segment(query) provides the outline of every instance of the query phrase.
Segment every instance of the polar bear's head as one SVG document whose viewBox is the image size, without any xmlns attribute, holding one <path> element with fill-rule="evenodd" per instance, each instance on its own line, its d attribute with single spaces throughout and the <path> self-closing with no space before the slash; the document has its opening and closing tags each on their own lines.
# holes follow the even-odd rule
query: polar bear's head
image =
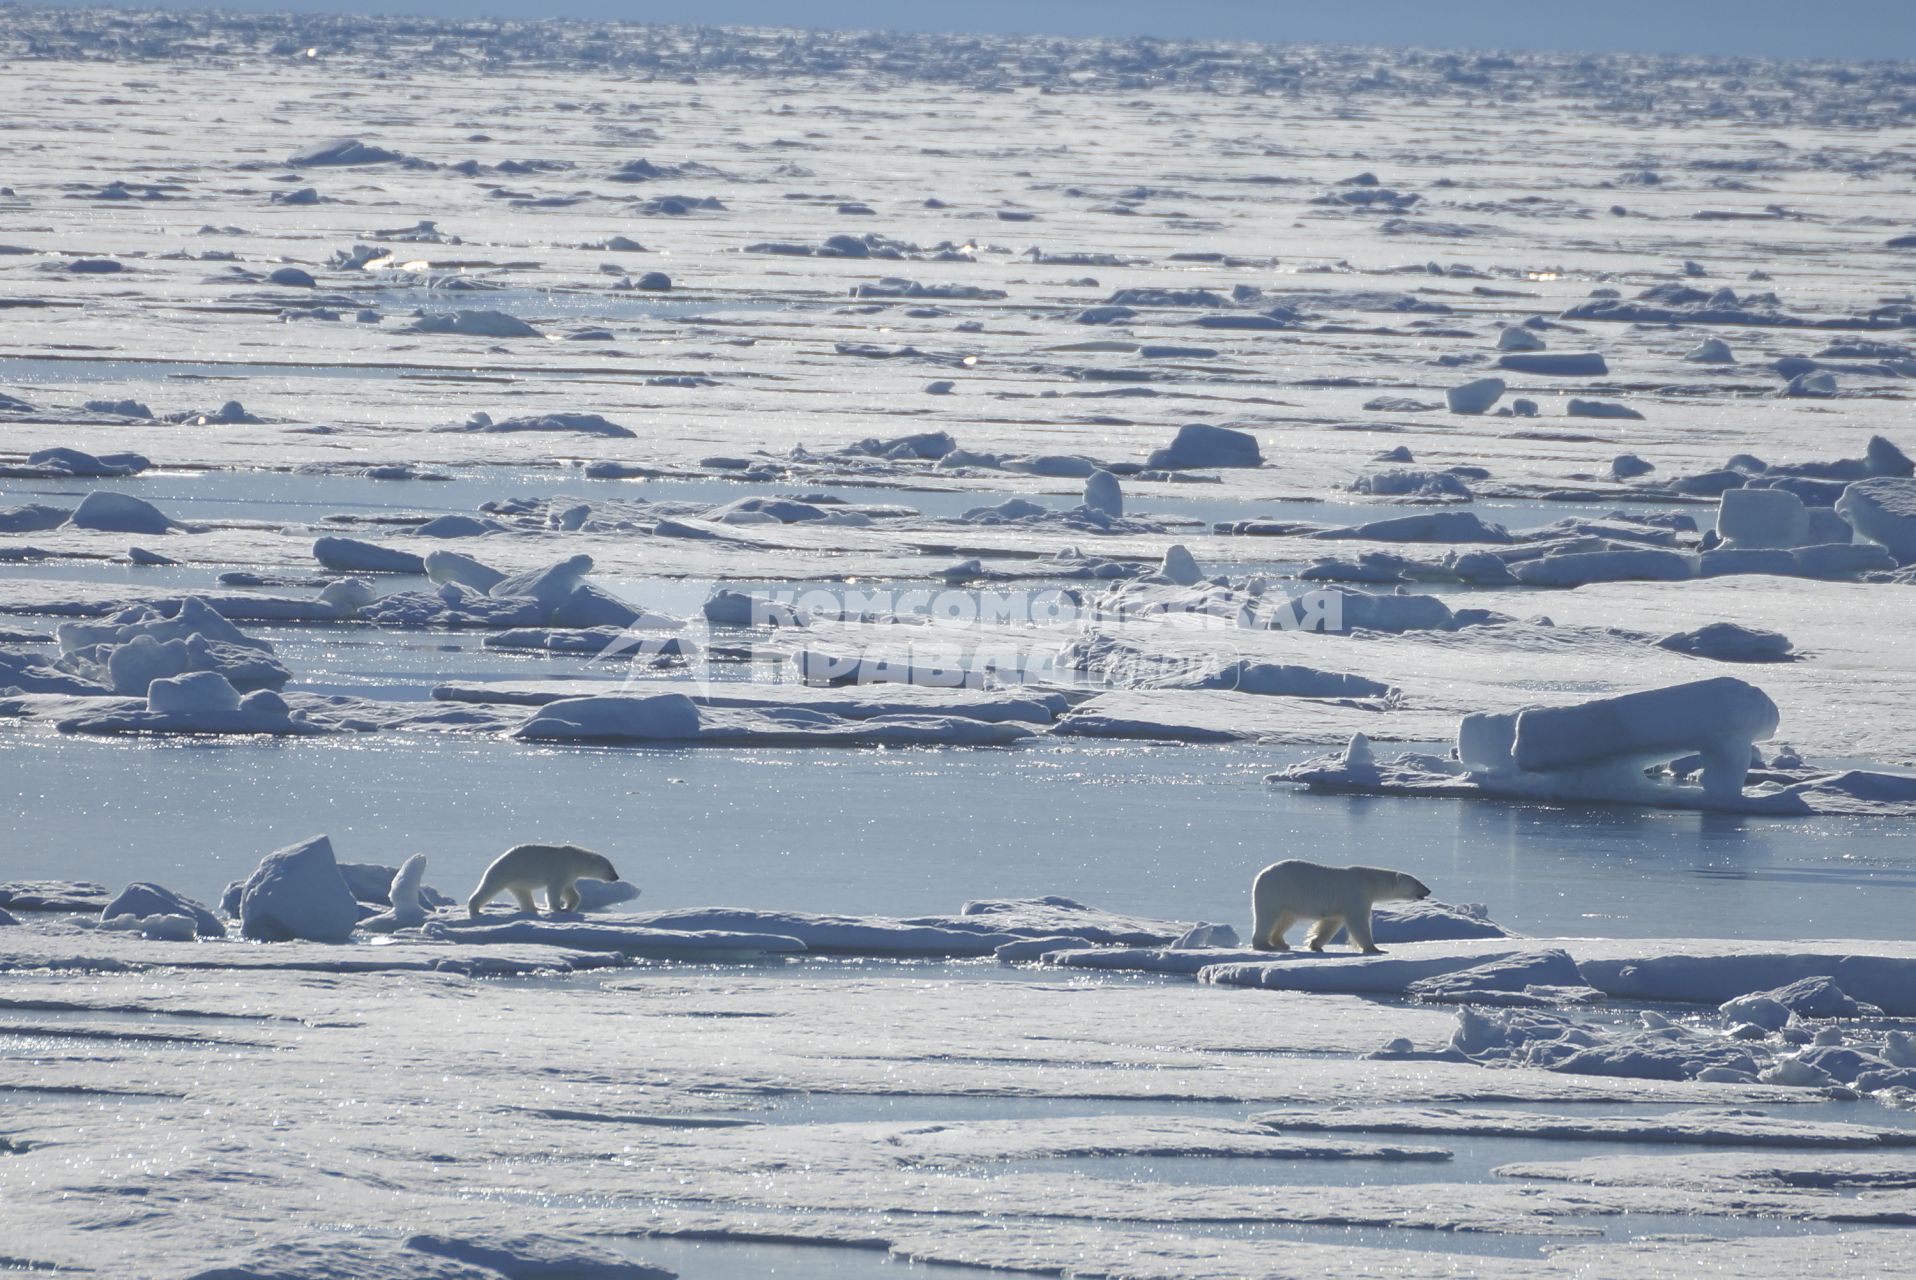
<svg viewBox="0 0 1916 1280">
<path fill-rule="evenodd" d="M 1432 891 L 1421 881 L 1407 873 L 1395 873 L 1395 883 L 1393 897 L 1403 900 L 1417 901 L 1428 898 Z"/>
</svg>

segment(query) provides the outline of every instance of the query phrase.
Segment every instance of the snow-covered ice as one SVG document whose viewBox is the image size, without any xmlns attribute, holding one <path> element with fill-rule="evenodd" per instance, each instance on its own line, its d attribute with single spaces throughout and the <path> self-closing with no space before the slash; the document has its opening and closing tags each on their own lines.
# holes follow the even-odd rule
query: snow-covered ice
<svg viewBox="0 0 1916 1280">
<path fill-rule="evenodd" d="M 22 9 L 0 31 L 11 155 L 0 195 L 0 986 L 0 1268 L 169 1276 L 633 1277 L 788 1269 L 850 1275 L 890 1258 L 1109 1276 L 1899 1274 L 1911 1270 L 1912 951 L 1896 926 L 1911 881 L 1913 481 L 1903 65 L 478 21 Z M 1269 954 L 1241 946 L 1255 867 L 1290 856 L 1406 866 L 1438 896 L 1375 913 L 1383 956 Z M 629 881 L 580 881 L 579 912 L 466 914 L 453 900 L 498 847 L 532 839 L 612 849 Z"/>
</svg>

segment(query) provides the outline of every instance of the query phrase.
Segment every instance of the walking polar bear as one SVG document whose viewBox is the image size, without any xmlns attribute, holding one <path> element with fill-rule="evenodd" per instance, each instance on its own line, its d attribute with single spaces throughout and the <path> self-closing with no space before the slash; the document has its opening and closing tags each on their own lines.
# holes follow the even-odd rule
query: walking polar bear
<svg viewBox="0 0 1916 1280">
<path fill-rule="evenodd" d="M 1298 860 L 1285 860 L 1264 868 L 1255 878 L 1252 891 L 1254 918 L 1250 944 L 1260 950 L 1289 950 L 1283 934 L 1302 918 L 1316 921 L 1306 940 L 1311 950 L 1320 951 L 1341 925 L 1346 929 L 1350 942 L 1365 954 L 1380 954 L 1372 938 L 1371 907 L 1378 901 L 1419 900 L 1429 897 L 1431 890 L 1412 875 L 1394 870 L 1362 866 L 1334 867 Z"/>
<path fill-rule="evenodd" d="M 542 887 L 546 890 L 548 913 L 576 910 L 581 899 L 575 881 L 586 877 L 615 883 L 620 877 L 608 859 L 592 851 L 569 845 L 523 844 L 511 848 L 490 864 L 468 902 L 469 915 L 476 918 L 486 904 L 501 893 L 509 891 L 524 912 L 536 912 L 533 890 Z"/>
</svg>

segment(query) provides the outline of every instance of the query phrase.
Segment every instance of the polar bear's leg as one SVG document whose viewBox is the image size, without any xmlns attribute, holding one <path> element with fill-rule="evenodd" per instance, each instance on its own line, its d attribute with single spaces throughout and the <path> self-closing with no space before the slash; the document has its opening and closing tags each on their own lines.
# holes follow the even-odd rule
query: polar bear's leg
<svg viewBox="0 0 1916 1280">
<path fill-rule="evenodd" d="M 567 909 L 565 904 L 567 895 L 572 892 L 570 882 L 564 879 L 554 879 L 546 885 L 546 904 L 548 913 L 555 914 Z"/>
<path fill-rule="evenodd" d="M 1300 918 L 1292 911 L 1278 911 L 1265 928 L 1264 921 L 1259 921 L 1254 927 L 1252 942 L 1255 949 L 1284 951 L 1290 949 L 1283 935 Z"/>
<path fill-rule="evenodd" d="M 582 897 L 576 886 L 576 881 L 566 884 L 562 897 L 563 909 L 568 912 L 575 911 L 579 908 Z"/>
<path fill-rule="evenodd" d="M 1339 915 L 1330 915 L 1320 918 L 1311 930 L 1307 938 L 1309 949 L 1322 952 L 1324 946 L 1344 923 L 1344 918 Z"/>
<path fill-rule="evenodd" d="M 522 912 L 536 913 L 536 906 L 531 889 L 522 884 L 513 884 L 510 889 Z"/>
<path fill-rule="evenodd" d="M 468 901 L 469 916 L 476 919 L 485 906 L 506 887 L 496 881 L 488 874 L 482 880 Z"/>
<path fill-rule="evenodd" d="M 470 918 L 477 918 L 481 913 L 483 908 L 496 891 L 488 892 L 488 888 L 483 882 L 474 892 L 468 900 L 468 909 Z"/>
<path fill-rule="evenodd" d="M 1351 943 L 1363 954 L 1381 954 L 1381 949 L 1375 945 L 1372 934 L 1370 910 L 1366 909 L 1352 912 L 1345 925 Z"/>
</svg>

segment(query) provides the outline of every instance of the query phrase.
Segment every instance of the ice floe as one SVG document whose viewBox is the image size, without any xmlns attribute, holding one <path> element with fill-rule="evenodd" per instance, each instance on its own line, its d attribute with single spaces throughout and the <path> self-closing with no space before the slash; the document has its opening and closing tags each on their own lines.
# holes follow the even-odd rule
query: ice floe
<svg viewBox="0 0 1916 1280">
<path fill-rule="evenodd" d="M 1756 687 L 1728 676 L 1565 706 L 1465 716 L 1458 727 L 1455 751 L 1451 757 L 1405 754 L 1386 761 L 1352 753 L 1308 761 L 1272 775 L 1274 780 L 1302 783 L 1314 789 L 1361 793 L 1619 803 L 1788 815 L 1820 811 L 1904 813 L 1916 786 L 1898 775 L 1825 772 L 1779 786 L 1771 781 L 1746 789 L 1753 744 L 1773 736 L 1779 724 L 1775 704 Z M 1662 768 L 1675 762 L 1700 776 L 1695 786 L 1666 775 Z"/>
</svg>

